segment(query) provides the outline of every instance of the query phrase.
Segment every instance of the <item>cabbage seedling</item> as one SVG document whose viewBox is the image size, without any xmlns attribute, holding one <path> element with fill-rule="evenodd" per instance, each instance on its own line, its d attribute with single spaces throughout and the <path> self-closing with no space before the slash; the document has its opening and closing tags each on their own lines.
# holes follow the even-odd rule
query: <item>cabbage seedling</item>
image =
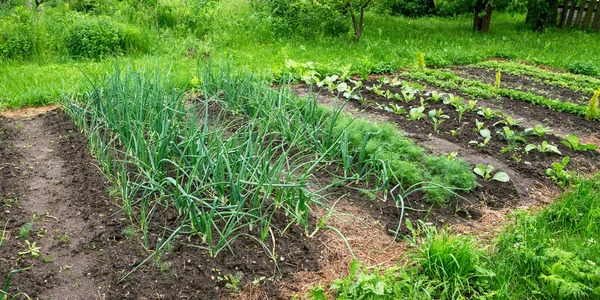
<svg viewBox="0 0 600 300">
<path fill-rule="evenodd" d="M 553 152 L 551 153 L 561 154 L 561 153 L 556 146 L 550 144 L 546 141 L 543 141 L 542 144 L 538 145 L 533 144 L 529 144 L 525 147 L 525 151 L 528 153 L 532 150 L 537 150 L 542 153 Z"/>
<path fill-rule="evenodd" d="M 411 108 L 409 112 L 409 117 L 408 115 L 407 119 L 412 120 L 417 120 L 421 119 L 426 116 L 425 115 L 424 113 L 425 107 L 423 106 L 419 106 L 421 107 Z"/>
<path fill-rule="evenodd" d="M 507 182 L 511 179 L 510 178 L 508 174 L 504 172 L 498 172 L 492 176 L 492 173 L 494 169 L 495 168 L 491 165 L 484 166 L 483 164 L 478 164 L 473 170 L 473 172 L 481 177 L 485 180 L 493 180 L 501 182 Z"/>
<path fill-rule="evenodd" d="M 579 139 L 576 135 L 571 134 L 567 135 L 566 140 L 561 142 L 563 145 L 576 151 L 585 151 L 587 150 L 596 151 L 597 149 L 596 145 L 592 144 L 581 144 Z"/>
</svg>

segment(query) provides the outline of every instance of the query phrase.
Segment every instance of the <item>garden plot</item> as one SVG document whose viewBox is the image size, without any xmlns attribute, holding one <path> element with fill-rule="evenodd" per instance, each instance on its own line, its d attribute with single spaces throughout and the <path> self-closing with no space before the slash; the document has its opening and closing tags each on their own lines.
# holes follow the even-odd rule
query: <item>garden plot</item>
<svg viewBox="0 0 600 300">
<path fill-rule="evenodd" d="M 320 106 L 315 98 L 297 98 L 284 88 L 273 90 L 270 84 L 249 73 L 202 69 L 194 102 L 162 85 L 160 79 L 145 77 L 140 73 L 122 72 L 108 77 L 80 99 L 63 99 L 63 111 L 59 109 L 37 117 L 1 121 L 0 174 L 7 179 L 0 182 L 4 217 L 2 271 L 22 270 L 12 276 L 8 292 L 12 295 L 22 292 L 34 297 L 101 295 L 109 298 L 138 297 L 227 297 L 237 294 L 255 299 L 304 295 L 309 285 L 329 285 L 333 279 L 345 275 L 353 259 L 387 268 L 404 259 L 405 244 L 397 240 L 402 235 L 415 233 L 403 225 L 409 220 L 418 227 L 419 221 L 486 231 L 502 222 L 502 215 L 492 213 L 531 203 L 528 198 L 548 197 L 556 183 L 568 185 L 572 170 L 592 172 L 598 169 L 597 154 L 590 145 L 570 139 L 572 149 L 562 143 L 565 138 L 543 127 L 526 128 L 507 116 L 452 95 L 427 92 L 413 83 L 382 79 L 364 84 L 362 92 L 351 91 L 358 82 L 341 84 L 331 79 L 331 91 L 343 90 L 352 100 L 343 111 L 337 105 Z M 338 101 L 323 90 L 319 100 L 323 105 Z M 555 164 L 551 178 L 544 175 L 553 163 L 561 161 L 567 169 Z"/>
<path fill-rule="evenodd" d="M 341 83 L 338 76 L 331 76 L 318 83 L 321 103 L 336 107 L 342 106 L 348 100 L 345 110 L 357 116 L 377 121 L 394 123 L 410 137 L 429 148 L 435 153 L 444 153 L 450 157 L 459 157 L 481 169 L 480 187 L 465 197 L 476 203 L 483 202 L 487 207 L 496 208 L 514 206 L 518 203 L 532 204 L 528 200 L 534 199 L 546 201 L 556 192 L 558 186 L 567 186 L 574 173 L 591 174 L 599 170 L 597 136 L 598 122 L 566 111 L 557 111 L 545 106 L 540 106 L 507 97 L 494 97 L 482 92 L 485 98 L 466 95 L 467 88 L 447 88 L 425 87 L 427 80 L 407 81 L 394 76 L 374 78 L 368 81 L 351 80 Z M 496 171 L 506 172 L 512 180 L 505 183 L 490 180 Z M 416 72 L 406 77 L 426 79 L 440 86 L 447 86 L 446 81 L 420 75 Z M 307 95 L 308 89 L 299 87 L 298 93 Z M 484 169 L 490 165 L 495 168 L 488 175 Z M 512 115 L 515 110 L 519 116 Z"/>
</svg>

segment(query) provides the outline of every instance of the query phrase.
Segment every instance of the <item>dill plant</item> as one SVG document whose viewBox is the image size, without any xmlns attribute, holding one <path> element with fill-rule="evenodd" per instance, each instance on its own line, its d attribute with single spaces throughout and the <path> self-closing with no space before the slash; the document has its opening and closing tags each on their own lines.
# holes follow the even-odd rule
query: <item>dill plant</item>
<svg viewBox="0 0 600 300">
<path fill-rule="evenodd" d="M 600 118 L 599 105 L 600 89 L 596 89 L 594 93 L 589 102 L 587 107 L 586 108 L 586 119 L 588 120 L 592 120 Z"/>
</svg>

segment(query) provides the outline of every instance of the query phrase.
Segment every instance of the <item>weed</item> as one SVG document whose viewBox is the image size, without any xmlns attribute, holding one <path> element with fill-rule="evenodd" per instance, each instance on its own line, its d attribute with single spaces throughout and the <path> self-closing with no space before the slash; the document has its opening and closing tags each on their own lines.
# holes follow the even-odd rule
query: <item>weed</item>
<svg viewBox="0 0 600 300">
<path fill-rule="evenodd" d="M 565 170 L 566 165 L 568 164 L 570 160 L 569 156 L 566 156 L 559 162 L 552 163 L 551 168 L 546 169 L 545 174 L 561 187 L 564 187 L 568 185 L 576 183 L 578 181 L 575 171 L 569 171 L 571 172 Z"/>
<path fill-rule="evenodd" d="M 22 252 L 18 252 L 18 255 L 22 255 L 31 254 L 32 257 L 37 258 L 38 258 L 41 250 L 41 248 L 36 246 L 36 242 L 31 243 L 27 240 L 25 240 L 25 242 L 27 246 L 27 250 Z"/>
<path fill-rule="evenodd" d="M 24 223 L 19 229 L 19 237 L 21 240 L 25 240 L 27 238 L 33 227 L 33 223 Z"/>
</svg>

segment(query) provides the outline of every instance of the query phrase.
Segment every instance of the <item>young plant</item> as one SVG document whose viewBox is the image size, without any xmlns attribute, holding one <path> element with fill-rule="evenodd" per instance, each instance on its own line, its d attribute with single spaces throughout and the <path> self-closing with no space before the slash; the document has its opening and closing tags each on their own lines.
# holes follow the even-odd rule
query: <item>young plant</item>
<svg viewBox="0 0 600 300">
<path fill-rule="evenodd" d="M 469 111 L 474 111 L 477 104 L 477 100 L 469 100 L 468 103 Z"/>
<path fill-rule="evenodd" d="M 425 116 L 424 112 L 425 108 L 424 106 L 419 106 L 421 107 L 411 108 L 410 110 L 407 119 L 415 121 L 416 120 L 418 120 L 424 118 Z"/>
<path fill-rule="evenodd" d="M 442 95 L 436 91 L 431 91 L 429 95 L 428 100 L 435 101 L 433 102 L 438 102 L 442 99 Z"/>
<path fill-rule="evenodd" d="M 389 84 L 392 87 L 397 87 L 402 85 L 402 81 L 397 78 L 399 77 L 394 77 Z"/>
<path fill-rule="evenodd" d="M 501 79 L 501 72 L 499 71 L 497 71 L 495 76 L 495 80 L 494 87 L 495 91 L 499 90 L 500 89 Z"/>
<path fill-rule="evenodd" d="M 407 112 L 407 110 L 401 106 L 398 105 L 394 103 L 390 103 L 391 111 L 398 115 L 403 114 Z"/>
<path fill-rule="evenodd" d="M 492 177 L 492 172 L 494 171 L 494 167 L 492 165 L 488 165 L 486 166 L 482 164 L 478 164 L 473 170 L 473 172 L 481 177 L 485 180 L 493 180 L 501 182 L 507 182 L 511 179 L 510 178 L 508 174 L 504 172 L 497 172 Z"/>
<path fill-rule="evenodd" d="M 576 135 L 571 134 L 567 135 L 566 140 L 562 141 L 561 143 L 567 147 L 572 149 L 576 151 L 586 151 L 588 150 L 595 151 L 597 150 L 597 146 L 593 144 L 581 144 L 579 139 Z"/>
<path fill-rule="evenodd" d="M 543 141 L 542 144 L 538 145 L 533 144 L 529 144 L 525 147 L 525 151 L 528 153 L 532 150 L 536 150 L 542 153 L 548 153 L 550 152 L 555 153 L 560 155 L 561 153 L 556 146 L 550 144 L 546 141 Z"/>
<path fill-rule="evenodd" d="M 476 129 L 476 131 L 480 131 L 484 128 L 482 127 L 486 124 L 484 122 L 480 122 L 477 118 L 475 121 Z"/>
<path fill-rule="evenodd" d="M 374 84 L 370 87 L 367 86 L 366 89 L 370 91 L 371 91 L 377 95 L 382 96 L 380 97 L 385 97 L 385 95 L 381 88 L 383 84 L 381 83 L 378 85 Z"/>
<path fill-rule="evenodd" d="M 418 70 L 422 72 L 424 72 L 426 71 L 426 67 L 424 54 L 420 52 L 416 52 L 416 65 Z"/>
<path fill-rule="evenodd" d="M 493 126 L 501 125 L 505 125 L 510 127 L 517 126 L 518 126 L 522 123 L 518 121 L 516 121 L 513 117 L 509 116 L 505 116 L 505 118 L 493 124 Z"/>
<path fill-rule="evenodd" d="M 576 183 L 576 176 L 574 171 L 569 171 L 571 172 L 565 170 L 566 165 L 570 162 L 570 156 L 565 156 L 561 162 L 557 162 L 553 163 L 551 168 L 546 169 L 545 174 L 549 177 L 556 183 L 562 187 L 564 187 L 568 184 Z"/>
<path fill-rule="evenodd" d="M 475 144 L 478 148 L 482 148 L 484 147 L 490 142 L 491 138 L 491 133 L 489 129 L 482 129 L 479 131 L 480 135 L 485 139 L 482 142 L 472 141 L 469 142 L 469 144 Z"/>
<path fill-rule="evenodd" d="M 511 129 L 507 126 L 503 126 L 503 131 L 498 131 L 497 133 L 501 136 L 507 141 L 509 145 L 513 146 L 519 142 L 524 143 L 527 141 L 520 135 L 517 132 Z"/>
<path fill-rule="evenodd" d="M 600 92 L 600 88 L 596 90 L 595 90 L 593 95 L 589 102 L 587 107 L 586 108 L 585 116 L 587 120 L 592 120 L 600 118 L 599 103 Z"/>
<path fill-rule="evenodd" d="M 532 128 L 529 128 L 525 129 L 525 133 L 531 135 L 536 135 L 539 137 L 543 137 L 544 135 L 545 134 L 551 132 L 552 130 L 546 127 L 543 127 L 543 125 L 537 125 Z"/>
<path fill-rule="evenodd" d="M 449 119 L 449 116 L 444 114 L 441 108 L 437 110 L 430 110 L 428 113 L 429 118 L 431 118 L 433 122 L 434 131 L 439 132 L 439 128 L 440 124 L 446 121 L 446 119 Z"/>
<path fill-rule="evenodd" d="M 461 103 L 457 103 L 455 107 L 456 107 L 456 112 L 458 112 L 458 120 L 459 122 L 462 121 L 463 113 L 469 110 L 469 107 L 465 104 Z"/>
<path fill-rule="evenodd" d="M 404 87 L 401 91 L 402 96 L 404 97 L 404 101 L 406 102 L 410 102 L 416 99 L 417 90 L 414 89 L 410 87 Z"/>
<path fill-rule="evenodd" d="M 479 115 L 483 116 L 487 119 L 489 120 L 498 115 L 501 115 L 501 112 L 493 110 L 489 108 L 485 107 L 480 107 L 478 112 L 476 113 Z"/>
</svg>

